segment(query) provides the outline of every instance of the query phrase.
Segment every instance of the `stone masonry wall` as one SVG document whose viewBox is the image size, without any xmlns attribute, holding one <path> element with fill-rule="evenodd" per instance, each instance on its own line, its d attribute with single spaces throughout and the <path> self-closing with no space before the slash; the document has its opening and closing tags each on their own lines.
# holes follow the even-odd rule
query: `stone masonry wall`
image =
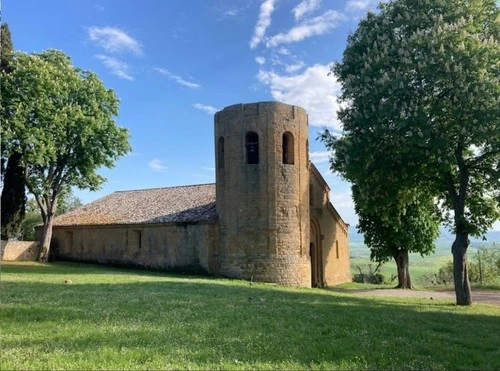
<svg viewBox="0 0 500 371">
<path fill-rule="evenodd" d="M 7 241 L 1 240 L 1 260 L 8 261 L 36 261 L 38 258 L 39 249 L 38 247 L 38 243 L 33 241 Z"/>
<path fill-rule="evenodd" d="M 204 273 L 213 273 L 214 258 L 213 254 L 217 245 L 217 229 L 215 223 L 198 223 L 200 224 L 168 225 L 131 225 L 68 227 L 54 227 L 52 241 L 56 259 L 142 267 L 157 269 L 188 271 Z"/>
<path fill-rule="evenodd" d="M 310 213 L 312 217 L 318 221 L 321 231 L 321 242 L 324 285 L 329 286 L 346 282 L 351 282 L 352 278 L 350 268 L 350 258 L 348 238 L 348 226 L 341 219 L 329 201 L 329 195 L 330 189 L 319 175 L 315 169 L 311 169 L 311 178 L 310 176 L 312 204 Z"/>
<path fill-rule="evenodd" d="M 215 133 L 216 159 L 220 161 L 218 145 L 223 137 L 224 145 L 224 167 L 217 165 L 216 179 L 217 191 L 217 211 L 219 216 L 220 240 L 220 274 L 263 281 L 306 286 L 310 286 L 310 267 L 308 254 L 309 224 L 308 194 L 309 174 L 307 168 L 307 143 L 308 129 L 307 114 L 302 108 L 276 102 L 263 102 L 248 104 L 240 104 L 227 107 L 215 115 Z M 257 133 L 259 140 L 259 164 L 247 164 L 245 138 L 248 131 Z M 291 133 L 293 140 L 293 164 L 283 164 L 283 137 L 284 133 Z"/>
</svg>

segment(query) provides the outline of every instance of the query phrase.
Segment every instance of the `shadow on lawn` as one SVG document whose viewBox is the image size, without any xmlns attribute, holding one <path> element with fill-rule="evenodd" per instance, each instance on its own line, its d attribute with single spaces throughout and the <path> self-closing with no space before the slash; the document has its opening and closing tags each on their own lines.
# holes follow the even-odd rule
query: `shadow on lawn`
<svg viewBox="0 0 500 371">
<path fill-rule="evenodd" d="M 227 364 L 237 368 L 255 368 L 259 365 L 266 365 L 270 368 L 285 368 L 288 364 L 301 368 L 322 367 L 361 368 L 452 369 L 461 368 L 500 369 L 500 332 L 499 309 L 492 315 L 472 313 L 472 308 L 457 308 L 449 302 L 429 301 L 411 299 L 407 301 L 375 300 L 315 289 L 301 290 L 258 284 L 251 286 L 241 281 L 205 279 L 189 279 L 178 275 L 176 281 L 105 284 L 63 284 L 8 282 L 2 284 L 2 347 L 7 355 L 10 349 L 38 349 L 42 355 L 56 350 L 76 359 L 86 353 L 99 357 L 100 349 L 107 349 L 126 359 L 127 352 L 139 352 L 140 358 L 130 360 L 134 366 L 144 365 L 159 368 L 179 368 L 184 364 L 190 368 L 227 368 Z M 124 363 L 114 368 L 131 368 L 131 363 Z"/>
</svg>

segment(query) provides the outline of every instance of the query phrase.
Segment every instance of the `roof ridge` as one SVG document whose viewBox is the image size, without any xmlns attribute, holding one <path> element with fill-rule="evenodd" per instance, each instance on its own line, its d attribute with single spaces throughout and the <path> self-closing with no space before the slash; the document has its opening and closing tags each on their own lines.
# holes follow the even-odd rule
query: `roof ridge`
<svg viewBox="0 0 500 371">
<path fill-rule="evenodd" d="M 166 187 L 156 187 L 139 189 L 123 190 L 112 192 L 115 193 L 136 192 L 138 192 L 147 191 L 165 189 L 184 188 L 202 186 L 215 185 L 216 183 L 214 182 L 212 183 L 193 184 L 187 185 L 172 186 Z"/>
</svg>

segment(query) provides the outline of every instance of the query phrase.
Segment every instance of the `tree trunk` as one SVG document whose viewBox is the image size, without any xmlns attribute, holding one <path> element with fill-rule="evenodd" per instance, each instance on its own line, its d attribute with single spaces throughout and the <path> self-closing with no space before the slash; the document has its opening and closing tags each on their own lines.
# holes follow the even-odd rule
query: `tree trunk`
<svg viewBox="0 0 500 371">
<path fill-rule="evenodd" d="M 13 153 L 9 158 L 6 166 L 3 182 L 3 188 L 1 196 L 1 239 L 6 240 L 20 236 L 22 224 L 25 214 L 26 197 L 25 192 L 24 168 L 20 166 L 21 154 L 17 153 Z"/>
<path fill-rule="evenodd" d="M 409 270 L 409 261 L 408 250 L 404 249 L 400 249 L 394 254 L 394 258 L 397 266 L 398 284 L 396 288 L 408 289 L 412 289 L 411 280 Z"/>
<path fill-rule="evenodd" d="M 453 271 L 456 299 L 456 305 L 472 305 L 470 284 L 467 266 L 467 249 L 470 243 L 467 233 L 457 233 L 456 238 L 452 245 L 453 263 Z"/>
<path fill-rule="evenodd" d="M 52 233 L 54 215 L 52 212 L 48 214 L 46 220 L 44 224 L 41 242 L 41 246 L 39 260 L 42 262 L 49 262 Z"/>
</svg>

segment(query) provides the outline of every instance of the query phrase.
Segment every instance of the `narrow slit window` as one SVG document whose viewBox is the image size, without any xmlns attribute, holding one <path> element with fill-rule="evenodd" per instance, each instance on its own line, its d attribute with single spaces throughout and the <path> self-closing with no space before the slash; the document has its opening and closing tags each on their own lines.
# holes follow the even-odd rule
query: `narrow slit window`
<svg viewBox="0 0 500 371">
<path fill-rule="evenodd" d="M 339 259 L 339 244 L 337 239 L 336 242 L 336 258 Z"/>
<path fill-rule="evenodd" d="M 219 170 L 224 168 L 224 138 L 222 137 L 221 136 L 218 140 L 218 153 L 217 160 Z"/>
<path fill-rule="evenodd" d="M 283 135 L 282 142 L 282 160 L 283 164 L 294 164 L 294 139 L 293 134 L 289 132 L 285 132 Z"/>
<path fill-rule="evenodd" d="M 259 164 L 259 138 L 257 133 L 253 132 L 247 132 L 245 138 L 246 156 L 246 160 L 247 164 Z"/>
<path fill-rule="evenodd" d="M 134 230 L 134 235 L 136 242 L 135 240 L 135 244 L 138 249 L 142 249 L 142 232 L 137 230 L 135 232 Z"/>
</svg>

